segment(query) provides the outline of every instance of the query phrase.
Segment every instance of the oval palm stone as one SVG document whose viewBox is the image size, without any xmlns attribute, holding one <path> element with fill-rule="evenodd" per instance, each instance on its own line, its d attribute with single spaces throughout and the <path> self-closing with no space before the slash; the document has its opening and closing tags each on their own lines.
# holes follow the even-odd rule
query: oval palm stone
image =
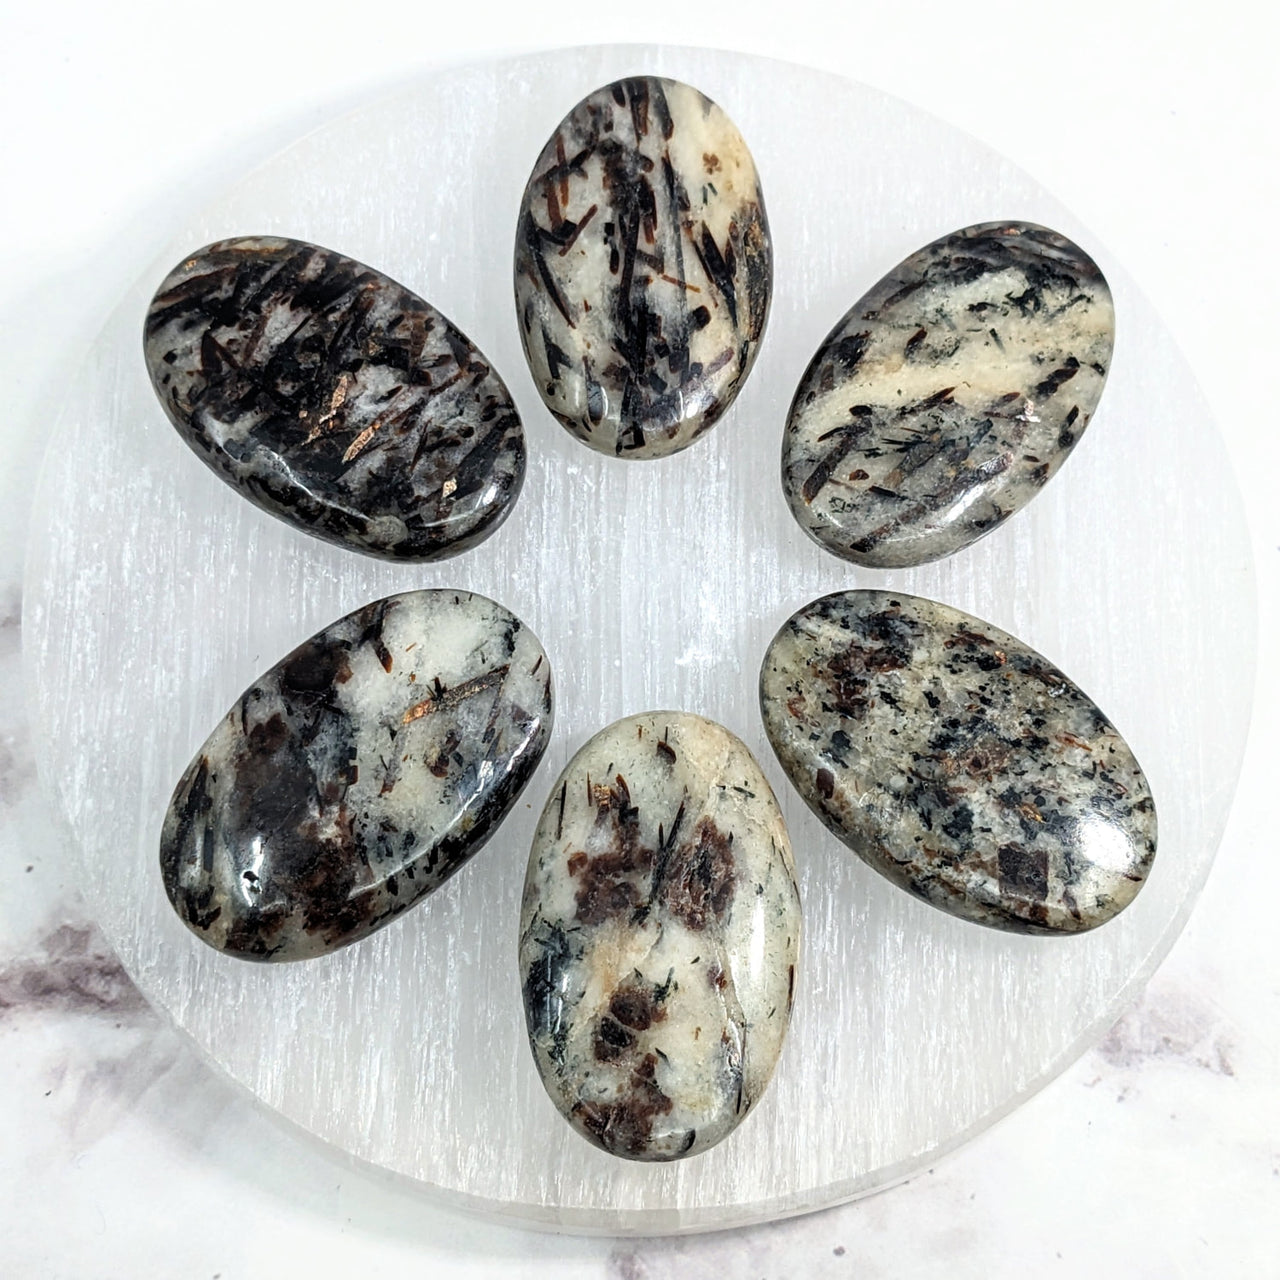
<svg viewBox="0 0 1280 1280">
<path fill-rule="evenodd" d="M 439 559 L 467 549 L 494 531 L 508 513 L 522 486 L 526 454 L 521 422 L 505 385 L 476 346 L 434 307 L 378 271 L 318 246 L 273 236 L 224 240 L 198 251 L 170 272 L 152 300 L 145 325 L 145 357 L 155 392 L 181 437 L 212 470 L 261 508 L 322 539 L 378 557 L 415 561 Z"/>
<path fill-rule="evenodd" d="M 613 1155 L 639 1160 L 667 1160 L 701 1152 L 730 1134 L 761 1096 L 778 1058 L 790 1017 L 800 934 L 800 908 L 788 835 L 772 790 L 745 745 L 720 725 L 688 713 L 653 712 L 620 720 L 592 738 L 568 765 L 549 795 L 530 854 L 522 909 L 519 959 L 528 1031 L 539 1073 L 551 1099 L 579 1133 Z"/>
<path fill-rule="evenodd" d="M 1097 265 L 1071 240 L 1034 223 L 998 222 L 968 227 L 929 244 L 898 265 L 851 308 L 816 353 L 795 394 L 784 436 L 782 468 L 784 490 L 796 520 L 818 543 L 841 557 L 872 567 L 912 566 L 949 555 L 994 529 L 1033 498 L 1060 467 L 1092 419 L 1111 360 L 1115 316 L 1110 291 Z"/>
<path fill-rule="evenodd" d="M 593 92 L 571 109 L 537 159 L 521 204 L 515 255 L 515 290 L 521 338 L 533 378 L 547 407 L 572 434 L 598 451 L 630 458 L 656 457 L 684 449 L 713 424 L 732 402 L 754 361 L 766 322 L 772 287 L 772 250 L 759 179 L 742 135 L 721 109 L 692 86 L 647 75 L 621 80 Z"/>
<path fill-rule="evenodd" d="M 1039 654 L 1002 630 L 951 607 L 898 592 L 851 591 L 820 598 L 785 622 L 766 654 L 761 673 L 761 702 L 766 732 L 790 780 L 827 827 L 875 870 L 936 907 L 976 922 L 1028 934 L 1085 931 L 1109 920 L 1133 899 L 1144 882 L 1156 851 L 1156 814 L 1148 782 L 1128 746 L 1090 697 Z"/>
<path fill-rule="evenodd" d="M 165 888 L 178 915 L 204 942 L 228 954 L 251 960 L 293 960 L 316 956 L 365 937 L 419 901 L 457 871 L 491 836 L 537 767 L 551 730 L 552 704 L 550 665 L 536 636 L 503 606 L 467 591 L 421 590 L 378 600 L 332 623 L 271 668 L 242 694 L 193 759 L 177 785 L 163 824 L 160 859 Z"/>
</svg>

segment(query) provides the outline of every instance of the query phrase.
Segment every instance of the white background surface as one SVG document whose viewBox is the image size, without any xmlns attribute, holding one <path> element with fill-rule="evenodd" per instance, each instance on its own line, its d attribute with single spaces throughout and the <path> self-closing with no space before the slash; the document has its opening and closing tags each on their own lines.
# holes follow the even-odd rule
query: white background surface
<svg viewBox="0 0 1280 1280">
<path fill-rule="evenodd" d="M 0 438 L 0 1075 L 0 1249 L 6 1275 L 61 1276 L 452 1275 L 986 1275 L 1280 1275 L 1280 956 L 1270 937 L 1280 879 L 1271 814 L 1278 686 L 1266 658 L 1277 646 L 1274 358 L 1276 164 L 1275 19 L 1246 5 L 911 5 L 825 16 L 817 6 L 651 4 L 642 9 L 539 11 L 474 3 L 446 14 L 390 0 L 369 12 L 255 5 L 2 8 L 0 357 L 7 394 Z M 866 1202 L 780 1226 L 676 1242 L 615 1243 L 531 1236 L 458 1218 L 351 1170 L 283 1132 L 200 1068 L 134 996 L 90 927 L 37 794 L 17 690 L 20 545 L 31 472 L 46 424 L 31 417 L 182 213 L 313 123 L 442 62 L 570 42 L 660 38 L 733 47 L 819 65 L 896 93 L 975 133 L 1046 183 L 1139 280 L 1190 356 L 1234 455 L 1254 529 L 1263 635 L 1254 739 L 1226 843 L 1187 932 L 1140 1002 L 1099 1048 L 1022 1110 L 930 1174 Z"/>
</svg>

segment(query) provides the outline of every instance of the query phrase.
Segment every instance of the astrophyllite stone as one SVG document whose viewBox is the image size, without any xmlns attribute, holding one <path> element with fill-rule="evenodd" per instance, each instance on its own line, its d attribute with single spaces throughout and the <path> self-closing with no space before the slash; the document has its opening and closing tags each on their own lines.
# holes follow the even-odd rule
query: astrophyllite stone
<svg viewBox="0 0 1280 1280">
<path fill-rule="evenodd" d="M 379 600 L 336 621 L 281 660 L 242 694 L 193 759 L 175 790 L 163 826 L 160 861 L 165 887 L 176 912 L 202 940 L 221 951 L 249 960 L 294 960 L 316 956 L 365 937 L 423 898 L 459 869 L 491 836 L 536 768 L 551 730 L 552 700 L 550 664 L 535 635 L 505 608 L 477 594 L 424 589 Z"/>
<path fill-rule="evenodd" d="M 533 378 L 549 410 L 577 437 L 601 452 L 632 458 L 658 457 L 685 448 L 714 423 L 732 402 L 753 364 L 766 322 L 772 287 L 772 249 L 759 180 L 743 137 L 721 108 L 691 86 L 655 76 L 617 81 L 586 96 L 562 121 L 535 164 L 521 206 L 515 256 L 515 286 L 520 332 Z"/>
<path fill-rule="evenodd" d="M 797 522 L 820 544 L 841 557 L 872 567 L 912 566 L 951 554 L 988 533 L 1030 501 L 1055 473 L 1084 432 L 1096 408 L 1111 359 L 1115 318 L 1110 291 L 1099 269 L 1084 251 L 1060 234 L 1029 223 L 1001 222 L 973 226 L 937 240 L 904 260 L 858 301 L 830 334 L 810 364 L 795 395 L 785 432 L 782 462 L 783 487 Z"/>
<path fill-rule="evenodd" d="M 1090 929 L 1112 918 L 1136 897 L 1156 851 L 1156 814 L 1148 783 L 1127 745 L 1092 700 L 1050 663 L 1015 637 L 953 608 L 901 593 L 852 591 L 823 597 L 786 621 L 766 653 L 761 675 L 761 700 L 766 731 L 789 778 L 824 824 L 877 871 L 937 907 L 978 923 L 1024 933 L 1069 933 Z"/>
<path fill-rule="evenodd" d="M 522 485 L 526 453 L 521 423 L 506 387 L 480 351 L 434 307 L 381 273 L 334 252 L 284 238 L 250 237 L 222 241 L 197 251 L 171 271 L 152 300 L 145 327 L 145 356 L 154 389 L 181 437 L 211 469 L 259 507 L 322 539 L 372 555 L 397 560 L 430 561 L 460 552 L 491 534 L 510 511 Z"/>
<path fill-rule="evenodd" d="M 720 725 L 685 712 L 654 712 L 620 720 L 594 737 L 577 753 L 553 788 L 535 834 L 524 891 L 519 957 L 527 1024 L 538 1071 L 553 1102 L 584 1137 L 613 1155 L 639 1160 L 668 1160 L 704 1151 L 732 1131 L 760 1097 L 779 1058 L 795 991 L 800 909 L 788 833 L 772 791 L 746 746 Z"/>
</svg>

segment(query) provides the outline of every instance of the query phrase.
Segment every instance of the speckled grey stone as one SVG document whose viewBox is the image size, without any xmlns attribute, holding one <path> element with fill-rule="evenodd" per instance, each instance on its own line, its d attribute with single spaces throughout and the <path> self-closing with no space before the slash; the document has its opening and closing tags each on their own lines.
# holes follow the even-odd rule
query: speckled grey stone
<svg viewBox="0 0 1280 1280">
<path fill-rule="evenodd" d="M 761 702 L 766 730 L 785 771 L 812 809 L 834 834 L 888 879 L 945 911 L 997 928 L 1029 933 L 1067 933 L 1088 930 L 1111 919 L 1135 897 L 1147 877 L 1156 849 L 1156 815 L 1150 788 L 1129 747 L 1085 693 L 1035 651 L 999 629 L 948 606 L 892 591 L 851 591 L 823 597 L 797 612 L 781 629 L 766 654 L 761 673 Z"/>
<path fill-rule="evenodd" d="M 178 915 L 204 942 L 228 954 L 251 960 L 293 960 L 316 956 L 363 938 L 418 902 L 458 870 L 491 836 L 537 767 L 551 730 L 552 702 L 550 665 L 535 635 L 500 604 L 467 592 L 422 589 L 376 601 L 334 622 L 276 664 L 242 694 L 193 759 L 175 790 L 162 830 L 160 859 L 165 888 Z"/>
<path fill-rule="evenodd" d="M 520 967 L 529 1036 L 541 1078 L 554 1103 L 584 1137 L 612 1154 L 635 1160 L 668 1160 L 702 1152 L 734 1130 L 762 1095 L 781 1051 L 795 990 L 800 924 L 799 901 L 787 831 L 769 785 L 744 743 L 718 724 L 689 713 L 653 712 L 618 721 L 588 741 L 553 787 L 531 849 L 521 918 Z"/>
<path fill-rule="evenodd" d="M 1111 359 L 1115 315 L 1109 289 L 1096 264 L 1072 241 L 1034 223 L 998 222 L 973 226 L 939 239 L 907 258 L 859 300 L 825 340 L 800 382 L 784 432 L 782 484 L 794 515 L 806 533 L 836 555 L 872 567 L 913 566 L 951 554 L 994 529 L 1029 502 L 1061 466 L 1093 417 Z"/>
<path fill-rule="evenodd" d="M 570 111 L 539 156 L 523 196 L 515 255 L 515 287 L 521 337 L 534 380 L 548 408 L 570 432 L 596 450 L 629 458 L 655 457 L 682 450 L 709 428 L 733 401 L 756 356 L 765 326 L 772 289 L 772 250 L 761 190 L 754 163 L 739 131 L 718 106 L 690 85 L 647 75 L 621 80 L 593 92 Z"/>
<path fill-rule="evenodd" d="M 181 437 L 212 470 L 259 507 L 322 539 L 381 558 L 416 561 L 441 559 L 471 547 L 496 530 L 517 499 L 526 467 L 522 425 L 506 387 L 478 349 L 438 310 L 380 272 L 318 246 L 274 237 L 248 237 L 217 242 L 188 257 L 163 281 L 146 319 L 145 356 L 155 392 Z"/>
</svg>

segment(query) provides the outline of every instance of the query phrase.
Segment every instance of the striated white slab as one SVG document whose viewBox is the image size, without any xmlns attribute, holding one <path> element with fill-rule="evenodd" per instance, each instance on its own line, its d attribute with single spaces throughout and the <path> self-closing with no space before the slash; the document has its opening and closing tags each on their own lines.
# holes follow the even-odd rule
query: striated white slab
<svg viewBox="0 0 1280 1280">
<path fill-rule="evenodd" d="M 1056 200 L 978 143 L 882 94 L 806 69 L 723 52 L 633 47 L 563 51 L 439 74 L 305 137 L 191 220 L 123 303 L 59 404 L 31 534 L 26 614 L 27 670 L 45 774 L 78 840 L 85 894 L 142 990 L 228 1075 L 302 1129 L 469 1208 L 571 1230 L 666 1232 L 740 1223 L 816 1208 L 894 1182 L 992 1121 L 1067 1065 L 1114 1020 L 1174 940 L 1208 870 L 1231 800 L 1253 691 L 1254 601 L 1245 527 L 1225 456 L 1191 371 L 1125 273 Z M 622 1163 L 592 1148 L 565 1125 L 543 1093 L 524 1039 L 516 961 L 520 887 L 535 819 L 560 768 L 594 731 L 621 715 L 678 706 L 722 721 L 755 751 L 786 810 L 800 876 L 806 927 L 792 1031 L 770 1091 L 740 1130 L 712 1151 L 673 1167 Z M 424 905 L 376 936 L 322 961 L 261 969 L 218 956 L 187 933 L 163 898 L 156 853 L 163 810 L 180 771 L 239 690 L 301 639 L 370 598 L 421 586 L 462 586 L 503 601 L 543 638 L 557 673 L 558 721 L 545 763 L 507 824 L 472 865 Z M 1016 633 L 1062 667 L 1106 710 L 1144 764 L 1160 811 L 1160 851 L 1149 883 L 1130 910 L 1094 934 L 1059 941 L 1005 936 L 946 917 L 893 888 L 828 837 L 785 782 L 765 741 L 755 700 L 758 663 L 777 626 L 804 601 L 840 587 L 886 585 L 944 600 Z M 141 358 L 141 321 L 151 290 L 184 253 L 215 238 L 249 232 L 305 237 L 377 266 L 442 308 L 490 355 L 515 394 L 530 436 L 530 476 L 511 520 L 479 550 L 437 566 L 387 566 L 323 545 L 260 513 L 219 482 L 181 443 L 152 397 Z M 911 250 L 956 227 L 998 216 L 1030 219 L 1062 229 L 1098 259 L 1115 289 L 1119 328 L 1113 370 L 1093 426 L 1047 492 L 995 534 L 940 565 L 882 573 L 850 567 L 816 549 L 790 518 L 777 476 L 782 427 L 793 389 L 820 340 L 858 295 Z M 700 444 L 669 459 L 622 464 L 578 446 L 544 411 L 520 356 L 509 267 L 517 206 L 532 161 L 567 107 L 601 82 L 635 70 L 688 79 L 723 105 L 746 136 L 761 172 L 777 253 L 773 311 L 757 367 L 734 408 Z"/>
</svg>

